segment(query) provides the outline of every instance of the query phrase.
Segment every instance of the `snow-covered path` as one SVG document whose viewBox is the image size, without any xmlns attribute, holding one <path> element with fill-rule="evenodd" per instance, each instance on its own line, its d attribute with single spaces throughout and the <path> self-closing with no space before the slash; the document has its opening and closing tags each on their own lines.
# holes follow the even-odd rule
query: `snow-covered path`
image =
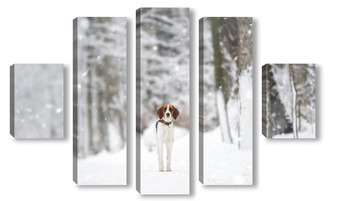
<svg viewBox="0 0 350 201">
<path fill-rule="evenodd" d="M 158 167 L 157 152 L 155 151 L 149 152 L 146 146 L 144 146 L 144 139 L 141 139 L 141 194 L 189 194 L 190 189 L 189 170 L 189 135 L 187 130 L 179 128 L 175 128 L 175 138 L 173 146 L 172 163 L 172 172 L 159 172 Z M 166 157 L 166 154 L 163 156 Z"/>
<path fill-rule="evenodd" d="M 78 184 L 81 185 L 125 185 L 127 180 L 126 165 L 126 147 L 124 149 L 115 153 L 111 153 L 103 152 L 98 154 L 94 156 L 90 156 L 85 159 L 78 159 Z"/>
<path fill-rule="evenodd" d="M 221 135 L 220 126 L 214 130 L 210 132 L 204 133 L 204 185 L 252 185 L 253 180 L 252 177 L 252 161 L 253 159 L 252 150 L 241 151 L 236 148 L 231 144 L 223 143 L 221 140 Z"/>
</svg>

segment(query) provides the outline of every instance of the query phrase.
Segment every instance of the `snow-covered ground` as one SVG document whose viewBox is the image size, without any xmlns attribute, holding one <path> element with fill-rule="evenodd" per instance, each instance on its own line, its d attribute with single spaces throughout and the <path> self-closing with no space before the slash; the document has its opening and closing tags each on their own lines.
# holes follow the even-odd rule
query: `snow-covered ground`
<svg viewBox="0 0 350 201">
<path fill-rule="evenodd" d="M 316 127 L 315 123 L 311 125 L 306 123 L 302 123 L 302 125 L 304 125 L 301 130 L 301 131 L 298 132 L 298 139 L 316 139 Z M 276 139 L 297 139 L 295 138 L 293 133 L 281 133 L 283 134 L 274 135 L 273 138 Z M 303 120 L 302 122 L 304 122 Z"/>
<path fill-rule="evenodd" d="M 87 158 L 78 160 L 78 184 L 81 185 L 125 185 L 127 180 L 126 163 L 127 165 L 126 156 L 126 148 L 114 153 L 102 152 L 96 155 L 87 157 Z"/>
<path fill-rule="evenodd" d="M 158 172 L 158 157 L 156 149 L 152 149 L 154 150 L 150 152 L 149 143 L 153 143 L 152 140 L 153 135 L 150 128 L 145 130 L 144 135 L 141 139 L 141 176 L 140 180 L 141 184 L 141 194 L 189 194 L 190 190 L 189 163 L 189 130 L 177 127 L 175 123 L 175 139 L 173 144 L 172 159 L 172 172 Z M 165 161 L 166 153 L 165 151 L 164 156 L 164 163 Z"/>
<path fill-rule="evenodd" d="M 252 163 L 253 159 L 252 150 L 247 150 L 243 151 L 237 150 L 233 144 L 223 143 L 221 139 L 221 132 L 220 127 L 218 127 L 212 131 L 204 133 L 204 168 L 204 185 L 252 185 L 253 181 L 252 177 L 253 167 Z"/>
</svg>

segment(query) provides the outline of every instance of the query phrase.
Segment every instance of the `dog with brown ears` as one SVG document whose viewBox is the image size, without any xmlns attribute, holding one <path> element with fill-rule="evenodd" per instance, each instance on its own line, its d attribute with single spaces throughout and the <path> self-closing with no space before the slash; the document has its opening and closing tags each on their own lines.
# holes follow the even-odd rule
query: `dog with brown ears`
<svg viewBox="0 0 350 201">
<path fill-rule="evenodd" d="M 172 150 L 174 139 L 174 128 L 173 121 L 176 120 L 179 115 L 179 111 L 173 105 L 169 104 L 165 104 L 158 109 L 156 113 L 159 118 L 159 120 L 157 121 L 153 130 L 154 135 L 156 142 L 158 153 L 159 172 L 164 172 L 163 151 L 164 144 L 166 147 L 167 154 L 166 159 L 166 169 L 167 173 L 172 171 L 171 164 L 171 160 Z"/>
</svg>

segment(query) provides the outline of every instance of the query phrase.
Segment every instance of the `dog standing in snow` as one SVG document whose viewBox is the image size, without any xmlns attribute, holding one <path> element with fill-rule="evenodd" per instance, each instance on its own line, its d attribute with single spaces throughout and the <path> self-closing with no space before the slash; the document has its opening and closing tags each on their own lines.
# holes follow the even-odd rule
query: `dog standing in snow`
<svg viewBox="0 0 350 201">
<path fill-rule="evenodd" d="M 156 112 L 159 119 L 156 123 L 154 128 L 153 131 L 156 142 L 158 153 L 159 172 L 164 172 L 163 151 L 164 144 L 166 147 L 167 154 L 166 161 L 166 169 L 167 173 L 172 171 L 171 166 L 171 160 L 172 150 L 174 139 L 174 131 L 173 120 L 176 120 L 179 115 L 179 111 L 172 105 L 171 104 L 167 104 L 162 106 Z"/>
</svg>

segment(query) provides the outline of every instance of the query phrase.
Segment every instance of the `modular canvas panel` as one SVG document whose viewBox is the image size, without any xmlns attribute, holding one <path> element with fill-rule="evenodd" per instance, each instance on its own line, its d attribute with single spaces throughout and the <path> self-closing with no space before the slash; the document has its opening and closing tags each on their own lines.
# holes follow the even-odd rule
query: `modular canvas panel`
<svg viewBox="0 0 350 201">
<path fill-rule="evenodd" d="M 64 71 L 63 64 L 15 64 L 10 67 L 10 133 L 17 139 L 60 139 L 64 138 Z"/>
<path fill-rule="evenodd" d="M 137 160 L 137 190 L 142 194 L 190 194 L 190 188 L 190 109 L 190 44 L 189 40 L 190 32 L 189 17 L 190 13 L 188 8 L 140 8 L 137 12 L 136 36 L 137 68 L 136 83 L 137 87 L 136 102 Z"/>
<path fill-rule="evenodd" d="M 127 37 L 126 18 L 108 17 L 84 17 L 75 19 L 73 25 L 74 51 L 73 94 L 73 135 L 74 148 L 73 152 L 74 156 L 74 181 L 79 185 L 126 185 L 127 179 L 127 161 L 126 157 L 127 135 L 126 127 L 127 101 Z"/>
<path fill-rule="evenodd" d="M 262 67 L 262 130 L 263 134 L 266 138 L 281 139 L 316 139 L 316 69 L 315 64 L 267 64 Z"/>
<path fill-rule="evenodd" d="M 200 19 L 199 34 L 200 34 L 199 43 L 199 141 L 199 179 L 205 185 L 253 185 L 253 131 L 252 127 L 253 123 L 253 107 L 253 58 L 252 54 L 253 44 L 253 25 L 252 18 L 248 17 L 210 17 Z"/>
</svg>

